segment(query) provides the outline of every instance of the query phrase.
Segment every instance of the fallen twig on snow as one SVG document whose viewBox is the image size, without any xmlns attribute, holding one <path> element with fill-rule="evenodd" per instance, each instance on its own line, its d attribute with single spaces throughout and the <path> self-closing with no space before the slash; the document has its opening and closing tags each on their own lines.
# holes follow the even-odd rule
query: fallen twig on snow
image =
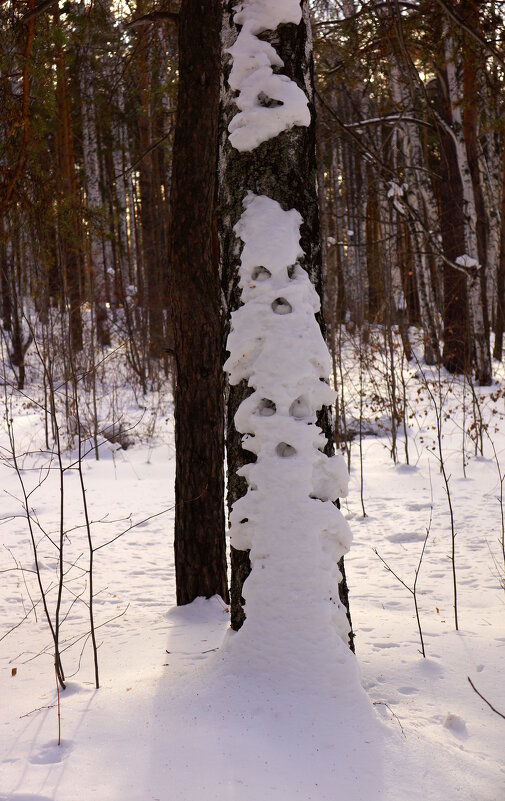
<svg viewBox="0 0 505 801">
<path fill-rule="evenodd" d="M 505 714 L 502 713 L 495 708 L 477 689 L 469 676 L 468 675 L 468 680 L 471 686 L 474 691 L 491 709 L 493 711 L 498 715 L 504 719 L 505 719 Z"/>
</svg>

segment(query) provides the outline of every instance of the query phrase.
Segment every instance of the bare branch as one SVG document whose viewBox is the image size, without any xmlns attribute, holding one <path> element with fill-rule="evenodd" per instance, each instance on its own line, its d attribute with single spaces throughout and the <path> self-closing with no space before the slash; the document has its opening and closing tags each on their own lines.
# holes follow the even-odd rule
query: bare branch
<svg viewBox="0 0 505 801">
<path fill-rule="evenodd" d="M 44 12 L 57 2 L 57 0 L 41 0 L 37 5 L 23 16 L 21 21 L 24 23 L 28 23 L 32 19 L 40 14 Z"/>
<path fill-rule="evenodd" d="M 167 22 L 167 21 L 178 25 L 179 19 L 179 15 L 177 12 L 163 11 L 153 11 L 124 24 L 124 29 L 127 30 L 132 29 L 146 25 Z"/>
<path fill-rule="evenodd" d="M 504 719 L 505 719 L 505 714 L 502 713 L 495 708 L 477 689 L 469 676 L 468 675 L 467 679 L 475 693 L 491 708 L 491 710 Z"/>
<path fill-rule="evenodd" d="M 496 59 L 504 70 L 505 68 L 505 60 L 495 48 L 477 31 L 469 25 L 454 11 L 453 4 L 448 3 L 443 0 L 435 0 L 439 5 L 453 21 Z"/>
</svg>

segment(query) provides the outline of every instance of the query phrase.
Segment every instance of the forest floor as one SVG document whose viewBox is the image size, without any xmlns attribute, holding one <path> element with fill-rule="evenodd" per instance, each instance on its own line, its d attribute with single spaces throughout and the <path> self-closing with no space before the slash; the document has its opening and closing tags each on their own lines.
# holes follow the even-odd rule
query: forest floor
<svg viewBox="0 0 505 801">
<path fill-rule="evenodd" d="M 52 617 L 57 596 L 57 541 L 61 528 L 58 458 L 44 453 L 44 416 L 33 400 L 40 386 L 33 366 L 24 396 L 7 394 L 18 455 L 19 476 L 12 466 L 12 445 L 2 431 L 0 539 L 0 801 L 331 801 L 501 801 L 505 800 L 504 721 L 477 693 L 505 715 L 505 600 L 501 494 L 505 472 L 505 383 L 500 379 L 490 388 L 476 388 L 421 364 L 404 366 L 405 385 L 398 383 L 407 401 L 408 465 L 402 425 L 398 434 L 398 462 L 393 462 L 387 367 L 376 354 L 361 376 L 349 342 L 344 349 L 347 424 L 354 430 L 362 410 L 363 507 L 359 439 L 351 444 L 351 490 L 341 506 L 355 538 L 346 561 L 357 658 L 340 660 L 333 692 L 314 684 L 308 671 L 305 691 L 294 694 L 283 683 L 282 653 L 268 671 L 275 680 L 263 682 L 246 665 L 242 675 L 226 674 L 226 644 L 231 635 L 228 608 L 220 599 L 198 600 L 185 608 L 174 608 L 175 584 L 172 544 L 174 457 L 170 400 L 151 393 L 128 450 L 105 441 L 97 462 L 92 451 L 83 459 L 82 470 L 95 550 L 94 604 L 101 689 L 95 690 L 88 618 L 88 543 L 78 470 L 64 471 L 64 583 L 61 612 L 61 649 L 68 687 L 59 693 L 62 744 L 58 746 L 58 704 L 51 639 L 40 601 L 20 479 L 25 487 Z M 126 428 L 139 417 L 138 404 L 123 386 L 120 370 L 110 371 L 118 386 L 98 389 L 97 402 L 105 420 L 124 408 Z M 450 514 L 446 488 L 440 466 L 436 419 L 442 402 L 441 444 L 454 518 L 459 631 L 455 631 Z M 416 590 L 426 655 L 423 659 L 411 590 L 426 539 Z M 63 452 L 64 467 L 76 462 L 75 450 Z M 293 586 L 293 604 L 304 604 Z"/>
</svg>

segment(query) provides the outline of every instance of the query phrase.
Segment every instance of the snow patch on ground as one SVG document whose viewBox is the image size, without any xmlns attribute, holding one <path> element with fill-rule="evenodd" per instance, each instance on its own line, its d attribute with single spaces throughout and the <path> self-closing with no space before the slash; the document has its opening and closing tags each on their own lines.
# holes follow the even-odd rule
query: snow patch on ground
<svg viewBox="0 0 505 801">
<path fill-rule="evenodd" d="M 266 650 L 263 664 L 228 661 L 228 640 L 241 641 L 229 631 L 229 611 L 221 599 L 199 600 L 184 609 L 174 609 L 173 511 L 149 521 L 97 553 L 95 604 L 99 629 L 101 688 L 95 691 L 89 645 L 82 640 L 63 654 L 69 686 L 61 694 L 62 746 L 57 747 L 56 691 L 48 631 L 39 613 L 36 621 L 26 589 L 38 600 L 32 574 L 15 571 L 11 552 L 25 569 L 33 567 L 25 520 L 19 516 L 18 481 L 2 461 L 0 638 L 29 611 L 27 619 L 0 642 L 0 801 L 167 801 L 223 801 L 336 801 L 502 801 L 504 785 L 503 722 L 472 690 L 467 677 L 496 708 L 505 713 L 503 662 L 505 655 L 503 568 L 500 562 L 500 478 L 488 439 L 478 459 L 467 446 L 465 479 L 461 471 L 462 383 L 442 374 L 445 411 L 443 435 L 456 521 L 460 632 L 453 631 L 449 516 L 443 483 L 432 450 L 436 414 L 414 368 L 407 384 L 412 413 L 408 441 L 413 465 L 394 465 L 390 458 L 390 431 L 363 440 L 365 518 L 361 512 L 358 446 L 353 446 L 350 492 L 342 508 L 353 529 L 354 541 L 346 560 L 357 653 L 356 663 L 346 652 L 342 663 L 328 669 L 339 676 L 333 688 L 318 684 L 308 666 L 302 691 L 283 684 L 281 661 Z M 140 519 L 173 504 L 173 441 L 165 435 L 123 450 L 111 449 L 99 463 L 89 453 L 84 465 L 86 487 L 96 542 L 103 542 L 119 529 L 103 517 Z M 504 384 L 501 378 L 490 388 L 476 391 L 500 461 L 505 453 Z M 433 520 L 417 587 L 428 658 L 421 658 L 412 597 L 373 554 L 373 545 L 407 584 L 412 581 L 430 514 Z M 12 414 L 21 444 L 34 451 L 43 442 L 41 421 L 34 408 L 23 408 L 27 397 L 14 399 Z M 58 525 L 58 481 L 51 475 L 31 500 L 48 532 Z M 61 633 L 68 645 L 88 630 L 85 604 L 71 604 L 77 581 L 65 596 L 67 616 Z M 67 528 L 82 524 L 82 508 L 75 474 L 68 474 Z M 77 528 L 69 533 L 68 562 L 85 550 L 85 533 Z M 26 479 L 39 474 L 42 454 L 33 453 L 22 461 Z M 54 551 L 45 538 L 41 543 L 48 579 L 54 575 Z M 356 358 L 346 361 L 347 389 L 359 385 Z M 289 590 L 294 613 L 307 602 L 296 588 Z M 355 688 L 355 663 L 364 689 Z M 364 390 L 377 393 L 377 380 Z M 0 443 L 8 446 L 4 431 Z"/>
</svg>

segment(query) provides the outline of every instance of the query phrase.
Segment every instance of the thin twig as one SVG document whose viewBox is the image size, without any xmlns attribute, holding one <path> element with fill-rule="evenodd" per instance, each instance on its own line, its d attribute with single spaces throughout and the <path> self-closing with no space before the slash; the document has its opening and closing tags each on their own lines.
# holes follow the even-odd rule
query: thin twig
<svg viewBox="0 0 505 801">
<path fill-rule="evenodd" d="M 401 730 L 404 737 L 406 737 L 403 727 L 399 718 L 387 703 L 383 701 L 375 701 L 374 700 L 373 705 L 382 705 L 386 707 L 394 718 L 396 719 L 399 725 Z"/>
<path fill-rule="evenodd" d="M 472 688 L 475 692 L 491 709 L 491 710 L 504 719 L 505 719 L 505 714 L 502 713 L 495 708 L 477 689 L 469 676 L 467 678 Z"/>
</svg>

